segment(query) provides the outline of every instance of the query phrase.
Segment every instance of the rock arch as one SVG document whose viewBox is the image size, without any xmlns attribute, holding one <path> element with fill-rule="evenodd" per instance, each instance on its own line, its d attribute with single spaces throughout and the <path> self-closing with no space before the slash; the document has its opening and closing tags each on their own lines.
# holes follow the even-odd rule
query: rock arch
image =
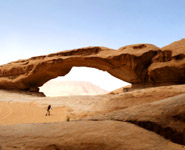
<svg viewBox="0 0 185 150">
<path fill-rule="evenodd" d="M 0 89 L 12 89 L 34 91 L 38 91 L 40 86 L 41 86 L 48 81 L 59 76 L 64 76 L 70 72 L 71 68 L 75 66 L 80 67 L 80 66 L 96 68 L 101 70 L 106 71 L 117 78 L 130 83 L 135 84 L 165 83 L 172 82 L 179 82 L 185 83 L 185 77 L 184 68 L 185 64 L 184 53 L 181 53 L 181 59 L 176 62 L 179 66 L 177 67 L 181 75 L 175 76 L 177 70 L 174 66 L 170 66 L 170 61 L 176 58 L 175 56 L 180 54 L 176 54 L 168 56 L 165 52 L 165 48 L 161 50 L 161 49 L 151 44 L 136 44 L 122 47 L 117 50 L 110 49 L 105 47 L 90 47 L 82 48 L 54 53 L 53 54 L 35 57 L 25 60 L 20 60 L 13 62 L 0 66 Z M 162 77 L 169 75 L 165 73 L 166 65 L 169 67 L 172 75 L 167 78 Z M 171 57 L 171 59 L 163 59 L 161 58 Z M 185 49 L 185 41 L 183 38 L 184 47 Z M 170 50 L 170 46 L 168 46 L 168 51 Z M 162 71 L 163 75 L 160 75 Z M 182 49 L 182 43 L 181 46 Z"/>
<path fill-rule="evenodd" d="M 73 67 L 69 73 L 64 76 L 60 76 L 54 79 L 52 79 L 45 83 L 40 87 L 39 88 L 39 92 L 43 92 L 46 96 L 50 96 L 53 97 L 58 96 L 77 95 L 99 95 L 107 93 L 115 90 L 124 86 L 129 85 L 131 86 L 130 83 L 125 82 L 117 78 L 116 78 L 105 71 L 101 71 L 101 70 L 95 68 L 83 67 Z"/>
</svg>

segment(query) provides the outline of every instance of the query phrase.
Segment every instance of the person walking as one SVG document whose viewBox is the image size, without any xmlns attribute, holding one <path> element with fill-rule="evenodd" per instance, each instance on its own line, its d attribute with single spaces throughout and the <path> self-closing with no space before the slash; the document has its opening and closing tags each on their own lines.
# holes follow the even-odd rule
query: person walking
<svg viewBox="0 0 185 150">
<path fill-rule="evenodd" d="M 46 116 L 50 116 L 50 113 L 51 105 L 48 105 L 47 110 Z"/>
</svg>

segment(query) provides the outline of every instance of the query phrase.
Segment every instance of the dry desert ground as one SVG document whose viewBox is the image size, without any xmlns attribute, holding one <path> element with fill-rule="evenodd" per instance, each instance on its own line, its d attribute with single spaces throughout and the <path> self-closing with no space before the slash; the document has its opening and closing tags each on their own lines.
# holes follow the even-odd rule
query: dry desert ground
<svg viewBox="0 0 185 150">
<path fill-rule="evenodd" d="M 122 92 L 103 95 L 91 96 L 45 97 L 39 97 L 1 90 L 0 93 L 0 149 L 3 150 L 65 150 L 185 150 L 185 123 L 184 119 L 185 111 L 185 85 L 172 85 L 172 86 L 150 87 L 152 88 L 139 89 L 126 92 Z M 50 103 L 52 107 L 51 116 L 45 116 L 46 108 Z"/>
</svg>

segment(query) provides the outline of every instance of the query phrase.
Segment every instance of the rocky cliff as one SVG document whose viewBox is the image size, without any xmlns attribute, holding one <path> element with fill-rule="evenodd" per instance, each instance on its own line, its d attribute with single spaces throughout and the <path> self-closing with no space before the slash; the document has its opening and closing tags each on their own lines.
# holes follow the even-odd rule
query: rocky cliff
<svg viewBox="0 0 185 150">
<path fill-rule="evenodd" d="M 110 49 L 105 47 L 90 47 L 82 48 L 54 53 L 53 54 L 35 57 L 25 60 L 20 60 L 13 62 L 0 66 L 0 89 L 12 89 L 32 91 L 37 92 L 42 85 L 51 79 L 55 78 L 59 76 L 64 76 L 69 73 L 72 67 L 77 66 L 93 67 L 108 72 L 112 75 L 120 79 L 125 81 L 136 85 L 161 84 L 170 84 L 185 83 L 185 39 L 183 39 L 167 46 L 160 48 L 150 44 L 140 44 L 130 45 L 122 47 L 117 50 Z"/>
</svg>

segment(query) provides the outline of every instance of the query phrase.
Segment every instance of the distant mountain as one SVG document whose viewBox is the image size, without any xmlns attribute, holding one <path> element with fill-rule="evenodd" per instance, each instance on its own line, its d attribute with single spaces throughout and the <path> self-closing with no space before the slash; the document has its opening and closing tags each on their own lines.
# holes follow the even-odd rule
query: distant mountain
<svg viewBox="0 0 185 150">
<path fill-rule="evenodd" d="M 42 93 L 43 91 L 46 96 L 54 97 L 61 96 L 82 95 L 99 95 L 108 93 L 109 92 L 97 86 L 92 84 L 93 83 L 82 81 L 52 81 L 52 80 L 50 81 L 43 85 L 45 86 L 40 87 L 40 90 Z"/>
</svg>

